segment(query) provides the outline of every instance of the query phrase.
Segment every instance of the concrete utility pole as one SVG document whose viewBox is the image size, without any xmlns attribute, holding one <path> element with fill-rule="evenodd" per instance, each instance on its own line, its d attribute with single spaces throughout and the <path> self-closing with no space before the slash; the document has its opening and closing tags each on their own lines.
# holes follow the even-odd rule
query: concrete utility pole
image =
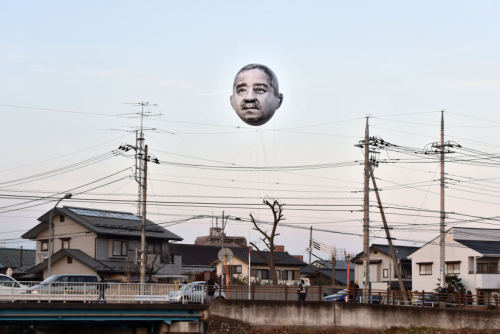
<svg viewBox="0 0 500 334">
<path fill-rule="evenodd" d="M 398 280 L 400 290 L 404 295 L 406 292 L 402 279 L 401 272 L 400 268 L 398 264 L 395 252 L 392 242 L 392 237 L 391 239 L 389 228 L 386 219 L 381 200 L 376 183 L 373 171 L 373 169 L 370 169 L 370 174 L 375 192 L 378 204 L 386 235 L 393 263 Z"/>
<path fill-rule="evenodd" d="M 444 149 L 445 145 L 444 140 L 444 111 L 441 111 L 441 116 L 440 151 L 440 276 L 441 280 L 440 284 L 441 288 L 445 287 L 446 270 L 445 265 L 445 204 L 444 193 L 445 189 L 444 160 Z"/>
<path fill-rule="evenodd" d="M 445 287 L 446 272 L 445 251 L 446 244 L 445 243 L 445 217 L 446 219 L 445 205 L 445 154 L 454 153 L 450 148 L 459 148 L 462 146 L 456 142 L 444 141 L 444 111 L 441 112 L 440 141 L 431 143 L 432 150 L 427 150 L 424 154 L 430 154 L 439 153 L 440 157 L 440 230 L 440 236 L 439 240 L 440 250 L 440 271 L 439 276 L 441 289 Z"/>
<path fill-rule="evenodd" d="M 366 119 L 365 135 L 364 146 L 364 208 L 363 231 L 363 246 L 364 260 L 364 288 L 368 289 L 368 293 L 370 293 L 371 288 L 369 272 L 369 185 L 370 169 L 371 169 L 369 161 L 369 116 Z"/>
<path fill-rule="evenodd" d="M 313 247 L 312 238 L 312 226 L 310 226 L 310 232 L 309 249 L 309 265 L 311 265 L 312 257 L 312 245 Z"/>
<path fill-rule="evenodd" d="M 141 234 L 141 240 L 140 275 L 140 282 L 141 284 L 145 283 L 146 254 L 146 205 L 147 183 L 147 167 L 148 147 L 149 146 L 145 145 L 145 155 L 143 160 L 144 164 L 144 170 L 142 186 L 143 187 L 142 196 L 142 213 Z"/>
</svg>

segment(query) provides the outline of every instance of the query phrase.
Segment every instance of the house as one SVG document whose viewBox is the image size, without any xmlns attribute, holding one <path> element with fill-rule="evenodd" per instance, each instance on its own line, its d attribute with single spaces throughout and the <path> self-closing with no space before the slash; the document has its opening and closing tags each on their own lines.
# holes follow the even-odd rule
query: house
<svg viewBox="0 0 500 334">
<path fill-rule="evenodd" d="M 65 206 L 61 208 L 55 208 L 53 216 L 53 251 L 51 263 L 52 274 L 75 273 L 102 275 L 104 279 L 126 281 L 134 281 L 138 280 L 139 265 L 141 242 L 140 243 L 142 218 L 131 213 L 115 211 Z M 146 219 L 146 266 L 147 270 L 146 276 L 150 278 L 165 265 L 169 262 L 168 249 L 169 242 L 183 239 L 152 221 Z M 22 235 L 23 238 L 36 241 L 35 265 L 27 271 L 32 275 L 45 278 L 48 274 L 49 220 L 52 211 L 48 211 L 38 219 L 40 223 Z"/>
<path fill-rule="evenodd" d="M 389 246 L 382 244 L 372 244 L 369 249 L 370 253 L 369 256 L 370 260 L 369 269 L 369 279 L 372 289 L 397 289 L 399 286 L 397 275 L 394 266 Z M 416 251 L 419 247 L 405 246 L 393 246 L 405 289 L 412 290 L 412 262 L 409 255 Z M 354 264 L 355 274 L 355 278 L 360 288 L 365 288 L 364 283 L 364 279 L 363 252 L 360 252 L 351 260 Z"/>
<path fill-rule="evenodd" d="M 458 275 L 466 289 L 476 293 L 483 293 L 487 294 L 500 291 L 500 273 L 499 269 L 500 259 L 500 229 L 467 228 L 459 227 L 453 227 L 445 232 L 445 275 Z M 440 255 L 439 235 L 408 256 L 412 259 L 413 281 L 413 289 L 418 290 L 432 291 L 439 285 L 440 269 Z"/>
<path fill-rule="evenodd" d="M 171 262 L 182 267 L 182 273 L 192 279 L 199 273 L 208 272 L 215 272 L 216 268 L 212 263 L 217 257 L 218 252 L 222 248 L 219 246 L 204 245 L 188 244 L 172 243 L 168 246 L 170 247 Z"/>
<path fill-rule="evenodd" d="M 198 273 L 215 272 L 216 276 L 221 276 L 223 266 L 218 259 L 218 254 L 221 249 L 221 246 L 182 244 L 174 243 L 170 245 L 170 251 L 175 263 L 181 264 L 184 274 L 188 275 L 192 277 Z M 277 251 L 274 252 L 276 269 L 280 283 L 294 284 L 300 281 L 300 269 L 307 264 L 296 257 L 284 251 L 284 246 L 276 246 Z M 227 262 L 227 269 L 233 279 L 238 280 L 246 280 L 248 277 L 248 271 L 249 267 L 248 263 L 249 247 L 228 247 L 234 255 L 231 260 Z M 269 259 L 269 252 L 264 251 L 260 252 L 252 250 L 250 262 L 251 270 L 251 279 L 253 282 L 270 283 L 272 279 L 269 268 L 267 264 L 262 257 Z"/>
<path fill-rule="evenodd" d="M 309 279 L 312 285 L 332 285 L 332 262 L 327 260 L 318 260 L 309 265 L 306 266 L 301 269 L 301 276 Z M 337 260 L 335 264 L 335 285 L 346 286 L 349 280 L 354 280 L 354 265 L 349 266 L 349 276 L 347 273 L 347 262 L 344 260 Z"/>
<path fill-rule="evenodd" d="M 232 279 L 246 281 L 250 275 L 250 281 L 265 284 L 272 283 L 272 277 L 268 263 L 270 256 L 270 251 L 258 251 L 248 248 L 240 248 L 230 248 L 233 253 L 232 258 L 226 263 L 226 267 L 217 257 L 213 263 L 216 267 L 218 277 L 223 273 L 223 270 L 231 275 Z M 274 252 L 274 258 L 275 268 L 279 284 L 293 285 L 299 283 L 301 278 L 301 268 L 308 265 L 297 257 L 291 255 L 285 251 L 283 246 L 277 246 L 278 250 Z M 249 251 L 250 253 L 250 262 L 249 259 Z"/>
<path fill-rule="evenodd" d="M 22 248 L 0 248 L 0 274 L 7 274 L 11 276 L 18 277 L 23 275 L 29 267 L 32 267 L 35 263 L 35 250 L 30 249 L 26 249 Z"/>
<path fill-rule="evenodd" d="M 247 242 L 245 237 L 237 236 L 227 236 L 223 231 L 221 227 L 216 226 L 209 229 L 209 236 L 201 236 L 196 238 L 195 243 L 197 245 L 201 245 L 222 246 L 222 239 L 224 239 L 224 247 L 247 247 Z"/>
</svg>

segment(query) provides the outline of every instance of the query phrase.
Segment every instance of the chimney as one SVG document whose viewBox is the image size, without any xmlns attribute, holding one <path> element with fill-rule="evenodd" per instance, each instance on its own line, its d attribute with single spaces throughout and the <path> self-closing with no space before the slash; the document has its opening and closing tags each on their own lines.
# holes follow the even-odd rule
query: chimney
<svg viewBox="0 0 500 334">
<path fill-rule="evenodd" d="M 283 245 L 275 245 L 274 247 L 274 251 L 277 252 L 285 252 L 285 246 Z"/>
</svg>

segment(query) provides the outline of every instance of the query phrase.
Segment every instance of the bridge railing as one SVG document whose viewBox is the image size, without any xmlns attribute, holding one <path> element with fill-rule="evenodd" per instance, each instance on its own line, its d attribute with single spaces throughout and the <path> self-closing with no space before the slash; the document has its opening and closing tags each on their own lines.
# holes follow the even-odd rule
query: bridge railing
<svg viewBox="0 0 500 334">
<path fill-rule="evenodd" d="M 193 286 L 189 285 L 145 283 L 63 283 L 41 284 L 37 282 L 21 282 L 21 286 L 0 287 L 0 302 L 30 301 L 35 302 L 53 302 L 57 301 L 70 302 L 134 303 L 135 302 L 142 303 L 146 302 L 155 303 L 206 303 L 206 288 L 202 285 Z"/>
</svg>

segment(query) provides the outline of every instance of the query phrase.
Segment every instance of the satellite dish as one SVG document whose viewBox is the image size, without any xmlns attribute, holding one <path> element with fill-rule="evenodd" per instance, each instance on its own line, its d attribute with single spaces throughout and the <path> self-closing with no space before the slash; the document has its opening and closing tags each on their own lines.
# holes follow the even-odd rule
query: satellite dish
<svg viewBox="0 0 500 334">
<path fill-rule="evenodd" d="M 233 256 L 233 252 L 228 248 L 223 248 L 219 250 L 218 255 L 218 259 L 222 262 L 223 262 L 225 258 L 227 262 L 231 260 Z"/>
</svg>

